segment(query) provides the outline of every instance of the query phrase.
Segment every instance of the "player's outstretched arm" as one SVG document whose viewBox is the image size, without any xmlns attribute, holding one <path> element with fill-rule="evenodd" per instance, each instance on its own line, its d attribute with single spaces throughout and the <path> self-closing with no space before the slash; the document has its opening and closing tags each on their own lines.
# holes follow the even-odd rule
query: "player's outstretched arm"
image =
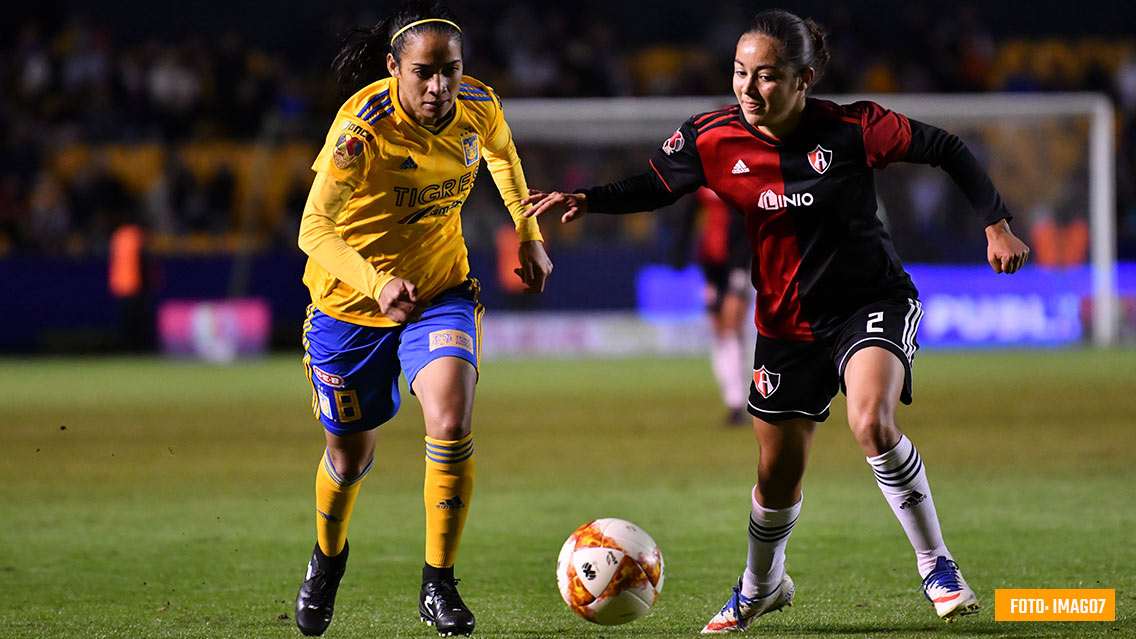
<svg viewBox="0 0 1136 639">
<path fill-rule="evenodd" d="M 588 208 L 587 197 L 581 193 L 565 193 L 557 191 L 547 193 L 542 191 L 529 188 L 528 192 L 529 196 L 521 202 L 525 205 L 532 205 L 532 207 L 524 213 L 524 217 L 535 217 L 550 211 L 562 213 L 561 219 L 562 223 L 567 223 L 581 217 L 587 213 Z"/>
<path fill-rule="evenodd" d="M 987 257 L 989 263 L 995 272 L 1011 274 L 1019 270 L 1024 264 L 1028 258 L 1030 251 L 1029 247 L 1011 231 L 1007 221 L 1003 219 L 986 227 L 986 234 L 988 242 Z"/>
</svg>

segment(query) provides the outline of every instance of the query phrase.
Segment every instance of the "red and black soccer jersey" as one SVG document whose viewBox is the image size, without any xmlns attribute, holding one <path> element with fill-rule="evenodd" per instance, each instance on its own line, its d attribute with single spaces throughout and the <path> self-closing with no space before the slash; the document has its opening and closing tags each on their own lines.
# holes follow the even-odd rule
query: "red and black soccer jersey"
<svg viewBox="0 0 1136 639">
<path fill-rule="evenodd" d="M 898 160 L 939 166 L 950 175 L 988 225 L 1011 217 L 985 171 L 958 137 L 865 101 L 847 105 L 809 98 L 799 125 L 782 140 L 771 138 L 746 122 L 737 106 L 697 115 L 687 120 L 650 160 L 651 170 L 628 180 L 585 190 L 590 211 L 616 213 L 649 210 L 668 204 L 704 185 L 745 215 L 745 229 L 754 253 L 752 279 L 757 292 L 755 322 L 761 334 L 778 339 L 808 340 L 829 338 L 849 314 L 876 300 L 915 298 L 917 293 L 878 217 L 873 171 Z"/>
<path fill-rule="evenodd" d="M 712 191 L 706 188 L 699 188 L 688 200 L 689 205 L 681 210 L 675 220 L 675 240 L 671 249 L 671 263 L 677 268 L 683 267 L 692 258 L 700 267 L 720 269 L 724 272 L 741 269 L 750 271 L 752 252 L 744 226 L 744 217 Z"/>
</svg>

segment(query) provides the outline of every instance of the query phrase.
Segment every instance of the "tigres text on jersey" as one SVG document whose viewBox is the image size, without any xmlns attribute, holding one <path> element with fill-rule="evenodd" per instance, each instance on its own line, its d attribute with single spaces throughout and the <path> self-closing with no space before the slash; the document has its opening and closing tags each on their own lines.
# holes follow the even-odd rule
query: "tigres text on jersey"
<svg viewBox="0 0 1136 639">
<path fill-rule="evenodd" d="M 542 239 L 535 220 L 521 216 L 527 186 L 508 126 L 503 117 L 500 101 L 493 90 L 470 76 L 463 76 L 454 104 L 454 116 L 438 130 L 417 124 L 402 108 L 398 99 L 398 81 L 388 77 L 367 86 L 344 103 L 331 126 L 322 149 L 312 167 L 318 176 L 301 224 L 300 244 L 310 256 L 303 276 L 315 306 L 332 317 L 365 326 L 390 326 L 396 323 L 383 316 L 375 299 L 385 284 L 397 276 L 415 284 L 420 299 L 427 299 L 465 280 L 469 271 L 467 251 L 461 231 L 460 209 L 471 191 L 483 156 L 523 242 Z M 327 184 L 340 184 L 334 213 L 321 218 L 315 191 L 334 192 Z M 327 234 L 331 224 L 342 242 Z"/>
</svg>

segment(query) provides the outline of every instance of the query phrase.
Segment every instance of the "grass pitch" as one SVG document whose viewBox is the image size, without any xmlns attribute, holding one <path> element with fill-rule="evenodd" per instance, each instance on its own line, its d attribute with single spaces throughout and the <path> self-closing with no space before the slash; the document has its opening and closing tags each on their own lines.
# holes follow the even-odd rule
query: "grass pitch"
<svg viewBox="0 0 1136 639">
<path fill-rule="evenodd" d="M 323 441 L 297 355 L 221 368 L 149 359 L 3 361 L 0 375 L 0 637 L 298 637 L 291 606 L 314 539 L 313 480 Z M 793 608 L 758 620 L 748 633 L 776 637 L 1121 637 L 1136 632 L 1136 352 L 921 353 L 916 364 L 916 402 L 898 415 L 926 462 L 947 541 L 985 608 L 979 614 L 945 626 L 921 596 L 910 550 L 845 425 L 842 399 L 819 432 L 806 478 L 804 509 L 790 544 L 787 565 L 799 588 Z M 475 414 L 478 481 L 458 567 L 463 596 L 479 618 L 476 636 L 510 638 L 693 637 L 725 600 L 744 563 L 749 488 L 755 477 L 756 447 L 749 429 L 725 429 L 707 362 L 683 360 L 485 362 Z M 416 599 L 422 555 L 422 426 L 416 402 L 407 395 L 402 414 L 381 429 L 376 463 L 363 488 L 351 526 L 352 557 L 327 637 L 436 637 L 416 616 Z M 576 619 L 559 598 L 553 572 L 558 548 L 574 527 L 602 515 L 632 519 L 654 536 L 666 557 L 666 584 L 656 608 L 642 620 L 610 629 Z M 994 588 L 1116 588 L 1116 622 L 996 623 L 993 619 Z"/>
</svg>

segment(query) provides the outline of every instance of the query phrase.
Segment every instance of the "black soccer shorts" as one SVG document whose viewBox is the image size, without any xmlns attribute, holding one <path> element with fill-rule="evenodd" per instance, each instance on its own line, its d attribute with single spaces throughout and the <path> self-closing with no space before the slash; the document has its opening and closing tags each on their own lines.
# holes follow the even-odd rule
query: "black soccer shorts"
<svg viewBox="0 0 1136 639">
<path fill-rule="evenodd" d="M 755 347 L 752 382 L 750 386 L 749 413 L 770 423 L 799 417 L 823 423 L 829 417 L 831 401 L 839 391 L 846 393 L 843 376 L 848 361 L 855 352 L 867 347 L 882 347 L 894 353 L 905 367 L 905 377 L 900 399 L 905 405 L 912 402 L 912 362 L 917 348 L 916 335 L 923 308 L 917 299 L 883 301 L 869 304 L 849 316 L 832 338 L 818 341 L 783 340 L 758 335 Z"/>
</svg>

